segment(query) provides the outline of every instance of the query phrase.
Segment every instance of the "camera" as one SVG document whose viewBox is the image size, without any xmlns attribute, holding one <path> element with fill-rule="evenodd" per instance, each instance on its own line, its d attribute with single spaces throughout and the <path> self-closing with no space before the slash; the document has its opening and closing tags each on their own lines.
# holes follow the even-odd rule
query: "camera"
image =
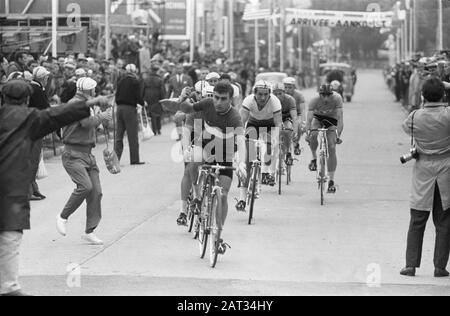
<svg viewBox="0 0 450 316">
<path fill-rule="evenodd" d="M 401 163 L 404 164 L 405 164 L 410 161 L 414 159 L 418 159 L 419 158 L 419 154 L 416 148 L 412 148 L 410 151 L 410 153 L 406 154 L 401 157 L 400 158 Z"/>
</svg>

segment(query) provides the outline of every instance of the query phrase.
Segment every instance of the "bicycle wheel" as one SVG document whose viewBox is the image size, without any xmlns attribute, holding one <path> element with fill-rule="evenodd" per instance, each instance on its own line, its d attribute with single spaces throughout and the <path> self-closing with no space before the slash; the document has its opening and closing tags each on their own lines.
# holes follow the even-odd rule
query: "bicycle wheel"
<svg viewBox="0 0 450 316">
<path fill-rule="evenodd" d="M 320 156 L 320 163 L 319 176 L 321 200 L 321 204 L 323 207 L 324 203 L 324 195 L 326 179 L 326 159 L 323 155 L 321 158 Z"/>
<path fill-rule="evenodd" d="M 203 200 L 202 208 L 202 212 L 200 218 L 200 226 L 198 239 L 199 245 L 200 255 L 202 259 L 204 258 L 206 253 L 209 234 L 210 234 L 211 222 L 210 196 L 212 195 L 208 194 L 207 194 L 205 198 Z"/>
<path fill-rule="evenodd" d="M 281 149 L 280 148 L 280 153 L 278 161 L 278 178 L 277 176 L 278 184 L 278 194 L 281 195 L 282 193 L 282 172 L 283 162 L 281 153 Z"/>
<path fill-rule="evenodd" d="M 292 167 L 291 165 L 287 165 L 286 167 L 286 171 L 287 185 L 290 185 L 291 181 L 291 175 Z"/>
<path fill-rule="evenodd" d="M 252 219 L 253 219 L 254 207 L 256 196 L 257 189 L 258 185 L 259 171 L 259 166 L 254 166 L 256 167 L 252 167 L 251 180 L 250 179 L 249 194 L 249 204 L 248 204 L 250 207 L 249 212 L 249 216 L 248 225 L 251 225 Z"/>
<path fill-rule="evenodd" d="M 211 216 L 211 230 L 209 246 L 210 258 L 210 264 L 213 269 L 216 266 L 219 253 L 218 252 L 219 244 L 221 233 L 221 228 L 217 224 L 217 220 L 221 221 L 221 218 L 218 219 L 218 214 L 221 214 L 222 206 L 222 199 L 221 195 L 220 190 L 216 190 L 214 194 L 212 199 Z"/>
</svg>

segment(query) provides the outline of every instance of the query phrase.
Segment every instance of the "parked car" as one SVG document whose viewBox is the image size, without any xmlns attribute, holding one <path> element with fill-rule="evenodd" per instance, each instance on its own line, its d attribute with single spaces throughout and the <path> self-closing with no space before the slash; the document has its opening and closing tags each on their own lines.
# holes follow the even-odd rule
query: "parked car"
<svg viewBox="0 0 450 316">
<path fill-rule="evenodd" d="M 257 82 L 261 80 L 267 81 L 273 85 L 277 83 L 282 83 L 284 79 L 288 77 L 289 76 L 285 73 L 277 72 L 268 72 L 264 73 L 261 73 L 256 76 L 256 78 L 255 82 Z"/>
<path fill-rule="evenodd" d="M 326 83 L 331 83 L 331 81 L 336 80 L 340 81 L 344 89 L 344 97 L 347 102 L 351 102 L 354 94 L 356 81 L 356 72 L 353 67 L 347 64 L 343 63 L 326 63 L 319 66 L 318 79 L 318 84 L 319 86 Z"/>
</svg>

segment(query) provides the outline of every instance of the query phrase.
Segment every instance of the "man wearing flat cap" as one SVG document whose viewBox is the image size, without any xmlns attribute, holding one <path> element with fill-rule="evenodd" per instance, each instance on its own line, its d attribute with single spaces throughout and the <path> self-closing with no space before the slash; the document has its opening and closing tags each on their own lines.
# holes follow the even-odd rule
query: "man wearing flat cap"
<svg viewBox="0 0 450 316">
<path fill-rule="evenodd" d="M 73 104 L 69 107 L 63 106 L 42 111 L 28 107 L 30 96 L 32 92 L 30 85 L 22 80 L 14 80 L 7 83 L 2 90 L 5 100 L 5 105 L 0 108 L 0 295 L 10 296 L 17 295 L 23 295 L 18 281 L 19 263 L 19 249 L 22 241 L 23 231 L 30 229 L 30 217 L 29 188 L 34 175 L 29 155 L 36 141 L 64 126 L 89 116 L 90 112 L 89 106 L 82 103 Z"/>
<path fill-rule="evenodd" d="M 104 122 L 109 122 L 112 118 L 112 112 L 110 108 L 107 111 L 97 114 L 76 122 L 65 128 L 63 135 L 64 151 L 62 157 L 63 166 L 71 179 L 76 185 L 75 189 L 61 212 L 57 217 L 57 230 L 63 237 L 67 235 L 66 227 L 69 219 L 79 208 L 86 201 L 87 216 L 85 229 L 85 233 L 81 238 L 92 245 L 100 245 L 104 243 L 94 233 L 101 220 L 101 206 L 102 192 L 99 174 L 99 170 L 95 157 L 92 153 L 96 140 L 95 135 L 96 129 Z M 107 107 L 108 101 L 107 97 L 100 97 L 94 98 L 95 93 L 95 89 L 97 85 L 96 81 L 87 77 L 77 80 L 77 95 L 67 103 L 70 106 L 79 102 L 97 104 L 103 107 Z"/>
</svg>

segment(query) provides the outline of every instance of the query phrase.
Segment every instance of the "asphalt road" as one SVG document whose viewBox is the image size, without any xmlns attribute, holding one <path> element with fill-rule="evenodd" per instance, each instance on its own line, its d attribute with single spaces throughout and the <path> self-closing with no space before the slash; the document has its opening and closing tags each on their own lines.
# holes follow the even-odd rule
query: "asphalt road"
<svg viewBox="0 0 450 316">
<path fill-rule="evenodd" d="M 216 269 L 210 269 L 208 261 L 199 259 L 197 244 L 184 229 L 177 226 L 175 222 L 179 212 L 179 189 L 184 164 L 174 162 L 171 153 L 176 150 L 176 144 L 170 137 L 174 127 L 165 126 L 163 135 L 141 145 L 141 155 L 147 166 L 129 167 L 127 153 L 124 158 L 124 171 L 119 175 L 110 175 L 105 169 L 101 153 L 103 146 L 96 149 L 104 192 L 102 224 L 96 233 L 106 242 L 106 246 L 88 246 L 79 239 L 84 230 L 85 210 L 81 209 L 70 219 L 68 237 L 60 237 L 55 230 L 55 219 L 74 188 L 58 157 L 46 162 L 50 177 L 40 182 L 41 190 L 49 199 L 32 203 L 32 230 L 26 233 L 21 256 L 21 283 L 28 293 L 39 295 L 307 295 L 450 295 L 450 279 L 433 279 L 433 262 L 434 234 L 431 222 L 425 238 L 423 265 L 415 279 L 400 277 L 399 271 L 403 267 L 409 218 L 409 195 L 412 164 L 401 166 L 399 156 L 409 150 L 409 140 L 400 127 L 407 114 L 384 85 L 381 71 L 360 71 L 354 103 L 345 103 L 345 119 L 344 144 L 338 147 L 339 164 L 336 179 L 339 188 L 336 195 L 326 197 L 326 205 L 321 207 L 315 177 L 306 169 L 311 155 L 305 143 L 304 153 L 294 168 L 293 185 L 284 188 L 283 196 L 278 196 L 276 188 L 264 188 L 261 199 L 257 201 L 254 225 L 246 225 L 246 215 L 230 210 L 224 233 L 225 240 L 233 247 L 220 259 Z M 230 199 L 238 196 L 235 180 Z M 315 93 L 311 89 L 304 94 L 309 98 Z"/>
</svg>

